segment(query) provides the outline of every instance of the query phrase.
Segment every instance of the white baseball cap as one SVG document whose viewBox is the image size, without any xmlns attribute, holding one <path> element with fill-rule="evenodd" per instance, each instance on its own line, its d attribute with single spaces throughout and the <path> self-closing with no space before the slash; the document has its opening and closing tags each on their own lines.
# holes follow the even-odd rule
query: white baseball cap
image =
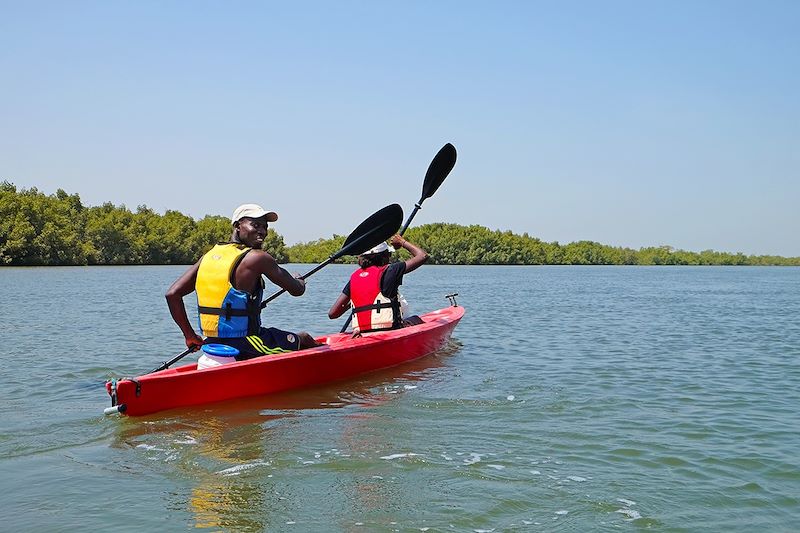
<svg viewBox="0 0 800 533">
<path fill-rule="evenodd" d="M 274 222 L 278 220 L 278 215 L 274 212 L 268 211 L 256 204 L 242 204 L 234 210 L 231 218 L 231 222 L 234 223 L 246 217 L 255 219 L 265 217 L 268 222 Z"/>
<path fill-rule="evenodd" d="M 363 253 L 362 255 L 369 255 L 376 254 L 392 250 L 392 248 L 385 242 L 381 242 L 376 246 L 369 250 Z"/>
</svg>

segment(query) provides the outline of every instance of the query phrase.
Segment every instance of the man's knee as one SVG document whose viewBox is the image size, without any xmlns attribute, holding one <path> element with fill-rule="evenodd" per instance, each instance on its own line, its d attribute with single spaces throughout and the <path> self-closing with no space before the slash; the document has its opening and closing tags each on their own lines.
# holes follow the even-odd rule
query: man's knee
<svg viewBox="0 0 800 533">
<path fill-rule="evenodd" d="M 424 323 L 422 319 L 417 315 L 413 315 L 408 317 L 403 320 L 403 326 L 405 327 L 422 324 Z"/>
<path fill-rule="evenodd" d="M 301 332 L 297 334 L 299 341 L 299 348 L 302 349 L 312 348 L 320 345 L 314 340 L 314 339 L 311 335 L 306 332 Z"/>
</svg>

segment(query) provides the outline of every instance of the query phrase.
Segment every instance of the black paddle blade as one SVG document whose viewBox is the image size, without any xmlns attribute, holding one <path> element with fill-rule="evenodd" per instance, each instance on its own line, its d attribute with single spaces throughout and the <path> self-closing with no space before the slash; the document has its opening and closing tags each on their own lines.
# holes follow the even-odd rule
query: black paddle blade
<svg viewBox="0 0 800 533">
<path fill-rule="evenodd" d="M 451 144 L 447 142 L 440 150 L 431 162 L 425 176 L 422 191 L 422 195 L 419 203 L 432 196 L 440 186 L 456 164 L 457 154 L 455 147 Z"/>
<path fill-rule="evenodd" d="M 361 223 L 347 238 L 341 249 L 331 257 L 332 260 L 347 255 L 359 255 L 388 239 L 399 230 L 403 217 L 403 210 L 399 204 L 391 204 L 377 211 Z"/>
</svg>

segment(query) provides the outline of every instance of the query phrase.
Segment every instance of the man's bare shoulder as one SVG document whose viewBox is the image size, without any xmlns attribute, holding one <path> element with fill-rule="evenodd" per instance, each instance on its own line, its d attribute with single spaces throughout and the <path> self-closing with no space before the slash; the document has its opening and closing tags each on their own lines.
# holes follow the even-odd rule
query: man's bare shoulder
<svg viewBox="0 0 800 533">
<path fill-rule="evenodd" d="M 275 260 L 267 251 L 256 249 L 251 249 L 244 257 L 242 260 L 242 264 L 253 266 L 259 265 L 264 266 L 268 266 L 275 264 Z"/>
</svg>

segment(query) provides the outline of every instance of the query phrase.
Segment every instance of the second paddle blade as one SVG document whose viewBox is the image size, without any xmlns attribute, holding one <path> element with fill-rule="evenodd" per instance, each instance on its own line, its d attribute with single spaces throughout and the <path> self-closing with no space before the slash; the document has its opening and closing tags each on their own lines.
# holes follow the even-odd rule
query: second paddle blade
<svg viewBox="0 0 800 533">
<path fill-rule="evenodd" d="M 440 150 L 431 162 L 425 176 L 422 193 L 421 201 L 432 196 L 443 182 L 455 165 L 457 157 L 457 153 L 455 147 L 451 144 L 447 142 Z"/>
<path fill-rule="evenodd" d="M 377 211 L 361 223 L 347 238 L 343 246 L 331 259 L 336 259 L 345 255 L 359 255 L 388 239 L 399 230 L 403 217 L 403 210 L 399 204 L 391 204 Z"/>
</svg>

